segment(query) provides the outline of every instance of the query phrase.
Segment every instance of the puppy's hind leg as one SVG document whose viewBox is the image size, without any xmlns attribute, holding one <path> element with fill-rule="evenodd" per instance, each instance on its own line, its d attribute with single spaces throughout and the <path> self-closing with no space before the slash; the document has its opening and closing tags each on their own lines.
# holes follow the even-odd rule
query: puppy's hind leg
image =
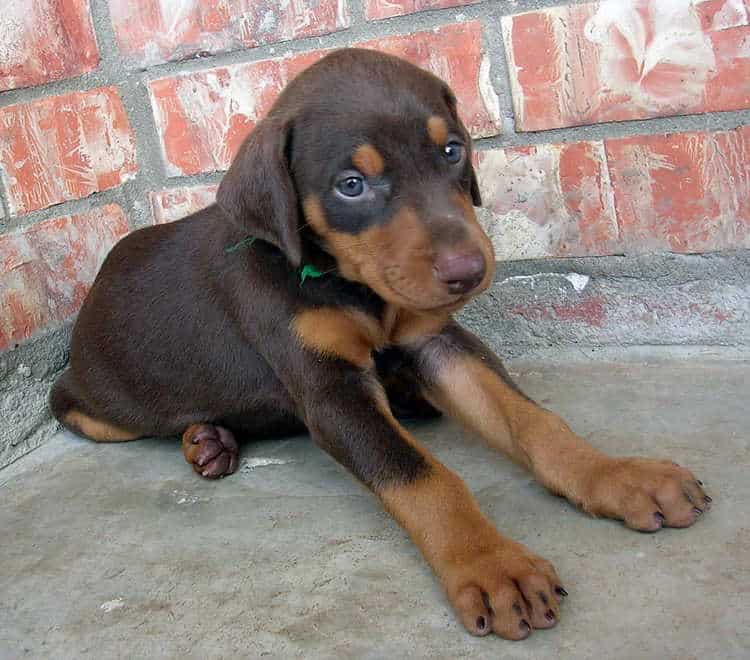
<svg viewBox="0 0 750 660">
<path fill-rule="evenodd" d="M 140 434 L 108 421 L 86 413 L 83 405 L 73 392 L 75 388 L 70 371 L 65 371 L 54 384 L 50 393 L 49 404 L 53 414 L 63 426 L 77 434 L 98 442 L 119 442 L 133 440 L 139 438 Z"/>
</svg>

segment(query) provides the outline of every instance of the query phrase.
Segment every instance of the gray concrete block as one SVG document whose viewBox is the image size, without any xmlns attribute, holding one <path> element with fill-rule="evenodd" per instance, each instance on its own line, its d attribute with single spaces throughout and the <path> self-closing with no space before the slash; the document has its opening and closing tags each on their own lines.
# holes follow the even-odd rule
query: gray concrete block
<svg viewBox="0 0 750 660">
<path fill-rule="evenodd" d="M 42 444 L 58 430 L 58 426 L 47 409 L 47 395 L 54 378 L 59 374 L 67 363 L 70 328 L 69 324 L 64 327 L 49 331 L 27 342 L 0 354 L 0 469 Z"/>
<path fill-rule="evenodd" d="M 697 255 L 658 254 L 623 257 L 553 259 L 499 263 L 492 288 L 460 313 L 461 320 L 489 342 L 500 354 L 521 355 L 540 350 L 574 348 L 593 351 L 598 347 L 701 345 L 737 347 L 750 346 L 750 250 Z"/>
</svg>

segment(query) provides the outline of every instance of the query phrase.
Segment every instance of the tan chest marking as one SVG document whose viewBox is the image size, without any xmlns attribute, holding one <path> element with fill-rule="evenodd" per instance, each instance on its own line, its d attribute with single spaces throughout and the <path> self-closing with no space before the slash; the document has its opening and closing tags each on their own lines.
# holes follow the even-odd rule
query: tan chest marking
<svg viewBox="0 0 750 660">
<path fill-rule="evenodd" d="M 376 319 L 360 311 L 343 308 L 322 307 L 303 311 L 295 316 L 292 322 L 293 328 L 303 346 L 321 355 L 343 359 L 364 369 L 368 369 L 374 366 L 372 355 L 373 350 L 384 345 L 385 341 L 381 326 Z"/>
<path fill-rule="evenodd" d="M 365 369 L 373 368 L 372 352 L 390 344 L 401 344 L 411 342 L 421 337 L 438 334 L 450 317 L 447 313 L 438 315 L 421 315 L 392 307 L 387 308 L 382 322 L 371 316 L 358 310 L 344 308 L 322 307 L 302 311 L 293 318 L 292 326 L 303 347 L 325 356 L 340 358 Z"/>
</svg>

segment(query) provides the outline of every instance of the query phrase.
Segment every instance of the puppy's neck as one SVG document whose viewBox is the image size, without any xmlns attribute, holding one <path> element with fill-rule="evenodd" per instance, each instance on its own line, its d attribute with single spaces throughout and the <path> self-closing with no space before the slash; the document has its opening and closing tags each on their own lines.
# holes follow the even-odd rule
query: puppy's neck
<svg viewBox="0 0 750 660">
<path fill-rule="evenodd" d="M 438 334 L 450 318 L 450 310 L 426 311 L 417 311 L 385 302 L 371 289 L 365 283 L 348 280 L 338 271 L 336 259 L 326 251 L 320 241 L 308 236 L 303 242 L 303 264 L 308 264 L 330 277 L 336 277 L 363 291 L 363 305 L 372 311 L 372 299 L 378 299 L 382 305 L 378 320 L 384 344 L 399 344 L 408 343 L 430 335 Z"/>
<path fill-rule="evenodd" d="M 309 239 L 303 241 L 302 248 L 302 265 L 311 267 L 323 274 L 330 274 L 337 273 L 337 263 L 333 256 L 326 252 L 318 242 Z"/>
<path fill-rule="evenodd" d="M 384 335 L 387 339 L 387 343 L 393 345 L 411 343 L 425 337 L 438 334 L 450 319 L 450 311 L 426 312 L 418 312 L 386 303 L 381 320 Z"/>
</svg>

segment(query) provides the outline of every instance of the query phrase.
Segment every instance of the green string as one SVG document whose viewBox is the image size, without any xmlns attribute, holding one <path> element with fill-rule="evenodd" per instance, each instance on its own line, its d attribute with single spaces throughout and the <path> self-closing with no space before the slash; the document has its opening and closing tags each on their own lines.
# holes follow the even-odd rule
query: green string
<svg viewBox="0 0 750 660">
<path fill-rule="evenodd" d="M 300 286 L 302 286 L 308 277 L 313 279 L 321 277 L 323 273 L 310 264 L 305 264 L 307 265 L 303 265 L 299 272 L 300 278 Z"/>
<path fill-rule="evenodd" d="M 304 283 L 307 278 L 315 279 L 323 276 L 323 273 L 313 266 L 309 264 L 305 264 L 299 269 L 300 287 Z M 225 253 L 233 253 L 244 248 L 250 248 L 256 240 L 256 237 L 248 236 L 232 246 L 225 248 Z"/>
<path fill-rule="evenodd" d="M 244 248 L 252 246 L 255 241 L 256 241 L 256 237 L 248 236 L 237 243 L 233 245 L 226 248 L 225 251 L 227 253 L 232 253 Z"/>
</svg>

